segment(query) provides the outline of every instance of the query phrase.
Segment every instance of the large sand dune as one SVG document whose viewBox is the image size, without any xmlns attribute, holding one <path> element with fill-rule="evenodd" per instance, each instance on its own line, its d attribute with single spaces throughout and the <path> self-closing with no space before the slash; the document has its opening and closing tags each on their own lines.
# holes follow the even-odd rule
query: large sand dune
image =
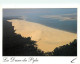
<svg viewBox="0 0 80 64">
<path fill-rule="evenodd" d="M 56 47 L 61 46 L 67 44 L 68 44 L 73 41 L 73 40 L 77 38 L 77 35 L 74 33 L 67 32 L 62 30 L 51 28 L 40 24 L 27 21 L 23 20 L 15 19 L 11 19 L 13 20 L 8 20 L 8 21 L 13 23 L 11 24 L 15 27 L 13 28 L 17 31 L 14 31 L 18 34 L 21 34 L 21 36 L 26 37 L 31 37 L 31 39 L 37 41 L 38 48 L 46 52 L 49 51 L 53 51 Z"/>
</svg>

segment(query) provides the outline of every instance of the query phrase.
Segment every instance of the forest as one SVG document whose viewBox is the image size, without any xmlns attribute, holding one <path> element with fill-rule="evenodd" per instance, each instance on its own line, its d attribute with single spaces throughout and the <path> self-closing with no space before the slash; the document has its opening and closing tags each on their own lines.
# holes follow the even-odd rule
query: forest
<svg viewBox="0 0 80 64">
<path fill-rule="evenodd" d="M 3 49 L 2 47 L 3 51 L 3 56 L 77 56 L 77 39 L 76 39 L 72 42 L 71 42 L 68 44 L 62 46 L 56 47 L 53 51 L 49 52 L 45 52 L 39 49 L 38 48 L 37 43 L 36 45 L 37 42 L 36 41 L 32 41 L 30 37 L 24 38 L 26 37 L 22 37 L 20 34 L 16 34 L 14 28 L 14 26 L 12 26 L 12 23 L 7 21 L 8 18 L 3 18 L 3 40 L 2 45 L 3 43 Z"/>
</svg>

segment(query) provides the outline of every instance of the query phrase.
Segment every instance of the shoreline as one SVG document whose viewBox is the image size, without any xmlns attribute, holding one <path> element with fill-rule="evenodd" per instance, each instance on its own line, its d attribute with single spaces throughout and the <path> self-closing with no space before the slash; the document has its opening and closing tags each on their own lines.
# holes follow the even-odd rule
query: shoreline
<svg viewBox="0 0 80 64">
<path fill-rule="evenodd" d="M 37 43 L 35 44 L 37 44 L 39 49 L 43 50 L 45 52 L 52 51 L 57 47 L 67 44 L 68 44 L 73 41 L 73 40 L 77 38 L 77 34 L 69 32 L 68 32 L 61 30 L 60 30 L 53 28 L 40 24 L 36 23 L 23 20 L 15 19 L 11 19 L 13 20 L 8 20 L 6 21 L 12 22 L 12 26 L 14 26 L 14 30 L 16 30 L 15 33 L 19 34 L 23 37 L 31 37 L 31 40 L 37 41 Z"/>
</svg>

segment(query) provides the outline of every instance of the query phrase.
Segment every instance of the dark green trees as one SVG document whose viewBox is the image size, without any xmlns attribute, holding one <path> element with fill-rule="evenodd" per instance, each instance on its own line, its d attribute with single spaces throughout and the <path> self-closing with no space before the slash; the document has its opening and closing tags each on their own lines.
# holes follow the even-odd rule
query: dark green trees
<svg viewBox="0 0 80 64">
<path fill-rule="evenodd" d="M 52 52 L 54 56 L 77 56 L 77 40 L 75 39 L 72 43 L 68 44 L 55 48 L 53 52 Z"/>
<path fill-rule="evenodd" d="M 43 56 L 44 54 L 44 52 L 38 49 L 36 43 L 36 41 L 32 41 L 30 37 L 26 38 L 25 38 L 20 35 L 15 33 L 14 28 L 12 25 L 12 23 L 8 22 L 5 20 L 3 22 L 3 56 Z"/>
</svg>

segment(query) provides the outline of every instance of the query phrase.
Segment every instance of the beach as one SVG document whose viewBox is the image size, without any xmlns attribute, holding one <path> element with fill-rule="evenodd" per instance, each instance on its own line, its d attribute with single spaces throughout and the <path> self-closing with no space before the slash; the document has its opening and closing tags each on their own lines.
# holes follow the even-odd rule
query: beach
<svg viewBox="0 0 80 64">
<path fill-rule="evenodd" d="M 23 37 L 31 37 L 31 40 L 37 41 L 37 43 L 35 44 L 37 44 L 39 49 L 43 50 L 45 52 L 52 51 L 57 47 L 67 44 L 68 44 L 73 41 L 73 40 L 77 38 L 77 34 L 75 33 L 68 32 L 66 31 L 53 28 L 46 26 L 41 24 L 28 21 L 24 20 L 14 19 L 10 20 L 6 20 L 9 22 L 12 22 L 12 26 L 14 26 L 14 30 L 16 30 L 15 33 L 19 34 Z"/>
</svg>

